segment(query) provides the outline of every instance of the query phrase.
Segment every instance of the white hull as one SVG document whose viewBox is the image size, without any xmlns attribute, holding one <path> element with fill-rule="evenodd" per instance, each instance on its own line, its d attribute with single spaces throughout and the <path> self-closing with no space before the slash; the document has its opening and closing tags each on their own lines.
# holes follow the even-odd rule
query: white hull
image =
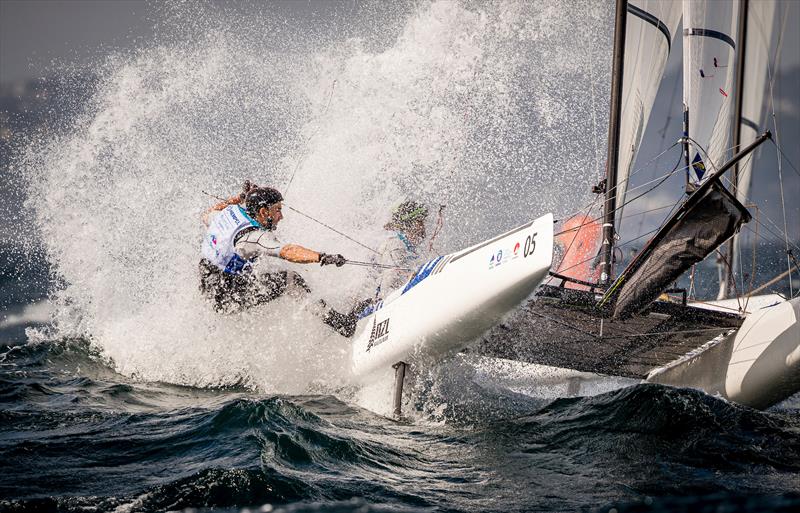
<svg viewBox="0 0 800 513">
<path fill-rule="evenodd" d="M 800 297 L 755 310 L 748 314 L 742 326 L 734 332 L 711 341 L 704 346 L 666 366 L 653 371 L 647 376 L 647 381 L 678 386 L 699 388 L 711 394 L 717 394 L 738 403 L 758 408 L 768 407 L 800 391 Z"/>
<path fill-rule="evenodd" d="M 359 321 L 353 345 L 353 372 L 358 381 L 366 382 L 386 374 L 396 362 L 408 363 L 422 357 L 439 358 L 460 350 L 495 324 L 532 294 L 547 276 L 552 260 L 553 236 L 553 216 L 549 214 L 500 236 L 455 253 L 435 259 L 422 266 L 410 281 L 379 304 L 377 311 Z"/>
</svg>

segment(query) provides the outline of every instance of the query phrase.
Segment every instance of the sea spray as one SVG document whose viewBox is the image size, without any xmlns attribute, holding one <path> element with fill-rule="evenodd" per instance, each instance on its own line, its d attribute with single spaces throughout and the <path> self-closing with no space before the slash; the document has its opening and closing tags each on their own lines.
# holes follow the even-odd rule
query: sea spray
<svg viewBox="0 0 800 513">
<path fill-rule="evenodd" d="M 559 216 L 592 200 L 586 184 L 595 180 L 607 109 L 611 10 L 603 2 L 575 6 L 568 2 L 474 4 L 452 2 L 424 2 L 409 10 L 390 11 L 395 18 L 364 23 L 364 33 L 295 30 L 287 41 L 274 35 L 286 33 L 286 21 L 267 12 L 249 16 L 203 10 L 187 4 L 170 4 L 170 17 L 150 46 L 98 63 L 96 91 L 71 129 L 42 143 L 33 142 L 21 167 L 30 183 L 28 203 L 56 274 L 65 285 L 56 292 L 58 337 L 86 336 L 125 374 L 142 379 L 205 386 L 244 384 L 266 392 L 301 393 L 312 387 L 333 390 L 347 383 L 349 345 L 288 297 L 242 314 L 219 316 L 196 291 L 202 212 L 214 201 L 201 191 L 224 197 L 237 192 L 245 178 L 285 190 L 287 204 L 332 225 L 370 247 L 378 247 L 391 208 L 406 197 L 445 206 L 444 227 L 431 252 L 448 252 L 554 210 Z M 306 277 L 314 292 L 309 301 L 324 298 L 339 309 L 373 293 L 374 273 L 357 267 L 327 268 L 286 264 Z M 281 240 L 361 260 L 372 258 L 371 252 L 290 211 L 276 233 Z"/>
</svg>

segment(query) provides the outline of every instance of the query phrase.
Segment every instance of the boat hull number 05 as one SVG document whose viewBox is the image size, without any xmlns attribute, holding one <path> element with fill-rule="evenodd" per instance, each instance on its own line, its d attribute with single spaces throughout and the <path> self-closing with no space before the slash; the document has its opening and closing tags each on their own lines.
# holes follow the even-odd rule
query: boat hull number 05
<svg viewBox="0 0 800 513">
<path fill-rule="evenodd" d="M 527 236 L 525 241 L 524 248 L 524 257 L 528 257 L 528 256 L 533 254 L 535 250 L 536 244 L 535 237 L 537 236 L 537 232 L 535 232 L 531 235 Z"/>
</svg>

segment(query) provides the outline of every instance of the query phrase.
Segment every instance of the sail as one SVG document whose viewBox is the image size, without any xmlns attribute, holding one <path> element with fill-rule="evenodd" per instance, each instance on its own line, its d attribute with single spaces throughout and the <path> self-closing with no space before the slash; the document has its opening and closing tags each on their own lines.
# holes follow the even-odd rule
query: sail
<svg viewBox="0 0 800 513">
<path fill-rule="evenodd" d="M 683 56 L 684 76 L 683 93 L 685 130 L 693 141 L 685 147 L 690 182 L 702 183 L 707 171 L 718 169 L 725 159 L 726 153 L 731 146 L 731 120 L 733 113 L 733 87 L 736 43 L 734 39 L 737 30 L 739 2 L 708 0 L 683 0 Z"/>
<path fill-rule="evenodd" d="M 708 189 L 694 193 L 699 197 L 688 202 L 685 209 L 667 222 L 664 227 L 648 244 L 623 274 L 624 284 L 621 288 L 614 310 L 614 318 L 626 319 L 644 309 L 651 303 L 678 278 L 693 265 L 701 261 L 738 231 L 742 224 L 751 220 L 748 212 L 720 183 L 715 183 Z"/>
<path fill-rule="evenodd" d="M 708 176 L 706 180 L 692 191 L 684 202 L 662 225 L 654 236 L 607 290 L 599 304 L 601 307 L 614 303 L 614 318 L 625 319 L 640 312 L 659 296 L 669 285 L 693 265 L 703 260 L 740 229 L 741 225 L 752 220 L 749 211 L 719 182 L 723 175 L 772 135 L 767 131 Z"/>
<path fill-rule="evenodd" d="M 777 38 L 773 31 L 776 19 L 776 1 L 772 0 L 744 1 L 741 19 L 744 26 L 740 27 L 740 51 L 744 53 L 738 57 L 741 69 L 737 70 L 739 90 L 734 92 L 739 106 L 738 116 L 734 117 L 734 145 L 742 147 L 752 142 L 764 129 L 767 110 L 766 97 L 768 91 L 769 59 Z M 735 290 L 731 282 L 737 274 L 741 242 L 740 235 L 736 234 L 728 248 L 726 260 L 731 269 L 728 269 L 725 261 L 720 262 L 721 279 L 717 299 L 725 299 Z M 737 199 L 747 205 L 752 177 L 753 159 L 748 159 L 738 165 L 736 173 L 737 178 L 735 192 Z"/>
<path fill-rule="evenodd" d="M 618 164 L 616 190 L 618 207 L 616 213 L 617 220 L 621 218 L 629 176 L 662 78 L 671 47 L 672 42 L 680 21 L 682 4 L 679 0 L 631 0 L 627 5 L 626 36 L 625 42 Z"/>
<path fill-rule="evenodd" d="M 746 28 L 744 45 L 743 86 L 740 92 L 742 104 L 739 125 L 739 148 L 748 145 L 764 131 L 767 109 L 766 99 L 768 90 L 768 71 L 770 50 L 774 47 L 774 40 L 778 36 L 772 33 L 776 18 L 776 0 L 759 0 L 747 2 Z M 751 181 L 752 159 L 748 159 L 739 165 L 736 196 L 743 204 L 749 195 Z"/>
</svg>

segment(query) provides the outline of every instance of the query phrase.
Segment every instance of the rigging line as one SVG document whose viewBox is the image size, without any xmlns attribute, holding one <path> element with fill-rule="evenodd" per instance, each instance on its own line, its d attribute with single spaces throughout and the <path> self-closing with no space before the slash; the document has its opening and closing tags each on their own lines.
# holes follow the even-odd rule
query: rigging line
<svg viewBox="0 0 800 513">
<path fill-rule="evenodd" d="M 767 61 L 767 69 L 770 82 L 769 89 L 771 110 L 773 125 L 775 131 L 776 147 L 780 146 L 779 134 L 777 118 L 775 110 L 774 91 L 774 86 L 777 75 L 777 63 L 781 53 L 785 29 L 789 11 L 789 6 L 787 5 L 778 39 L 776 50 L 775 61 L 776 67 L 774 76 L 768 58 Z M 784 187 L 782 175 L 782 159 L 779 151 L 777 161 L 778 172 L 780 187 L 780 195 L 783 218 L 784 230 L 784 238 L 787 255 L 787 268 L 791 271 L 791 264 L 788 237 L 788 229 L 784 196 Z M 791 272 L 789 275 L 789 296 L 793 298 L 793 282 Z"/>
<path fill-rule="evenodd" d="M 567 268 L 559 270 L 559 273 L 562 274 L 567 271 L 585 263 L 592 260 L 596 258 L 596 256 L 592 256 L 585 259 Z M 617 244 L 616 247 L 619 248 L 627 245 L 633 242 L 646 236 L 656 232 L 659 228 L 650 231 L 634 239 L 632 239 L 620 244 Z"/>
<path fill-rule="evenodd" d="M 622 203 L 616 208 L 615 207 L 614 212 L 620 209 L 647 194 L 664 183 L 670 176 L 674 175 L 677 171 L 682 170 L 677 167 L 680 166 L 680 158 L 679 161 L 675 168 L 669 173 L 658 178 L 629 190 L 635 190 L 656 181 L 660 180 L 659 183 L 642 193 L 633 198 Z M 566 232 L 578 229 L 588 224 L 601 220 L 604 216 L 595 218 L 574 228 L 553 234 L 555 235 L 559 235 Z M 683 156 L 681 153 L 681 160 Z M 679 202 L 675 204 L 680 204 L 680 200 Z"/>
<path fill-rule="evenodd" d="M 674 203 L 673 203 L 659 207 L 654 208 L 631 214 L 630 214 L 623 216 L 623 219 L 639 216 L 656 211 L 674 207 Z"/>
<path fill-rule="evenodd" d="M 312 217 L 285 203 L 284 204 L 287 208 L 309 219 L 338 234 L 353 242 L 366 249 L 376 254 L 380 254 L 378 251 L 360 242 L 346 234 Z"/>
<path fill-rule="evenodd" d="M 287 184 L 283 192 L 286 195 L 300 166 L 308 155 L 308 143 L 316 136 L 322 126 L 318 123 L 315 131 L 306 139 L 305 144 L 306 148 L 302 157 L 297 163 Z M 326 114 L 331 103 L 334 92 L 338 79 L 335 79 L 332 84 L 327 104 L 321 115 L 316 119 L 319 120 Z"/>
<path fill-rule="evenodd" d="M 757 245 L 752 243 L 751 254 L 751 263 L 750 280 L 748 286 L 748 299 L 746 303 L 746 308 L 749 303 L 749 299 L 752 290 L 754 286 L 756 273 L 757 259 Z M 759 226 L 757 222 L 754 230 L 756 239 L 759 235 L 758 228 Z M 758 219 L 760 215 L 760 210 L 756 206 L 755 218 Z M 743 270 L 741 273 L 742 279 L 744 278 Z"/>
<path fill-rule="evenodd" d="M 777 233 L 770 230 L 767 231 L 779 239 L 786 239 L 788 236 L 788 232 L 784 231 L 768 216 L 765 213 L 763 216 L 777 231 Z M 750 197 L 745 195 L 741 195 L 744 202 L 751 204 L 757 203 Z M 727 184 L 732 185 L 732 182 L 728 178 L 723 176 L 719 179 L 724 180 Z M 789 244 L 796 249 L 800 250 L 794 243 L 789 242 Z M 748 162 L 752 157 L 752 153 L 748 158 Z M 763 240 L 769 242 L 767 238 L 763 238 Z M 766 226 L 760 223 L 762 227 L 766 228 Z"/>
<path fill-rule="evenodd" d="M 763 216 L 778 230 L 779 234 L 777 235 L 769 229 L 768 231 L 780 239 L 782 237 L 785 241 L 787 253 L 790 245 L 797 248 L 794 244 L 789 242 L 788 237 L 788 229 L 786 223 L 786 217 L 785 206 L 783 203 L 783 185 L 781 179 L 781 193 L 782 207 L 784 219 L 784 227 L 783 234 L 780 235 L 781 230 L 767 215 Z M 697 148 L 701 150 L 706 156 L 708 159 L 708 155 L 704 148 L 692 138 L 686 136 L 685 138 L 695 144 Z M 723 176 L 719 179 L 724 179 L 730 183 L 730 180 Z M 787 255 L 787 262 L 789 266 L 791 265 L 788 259 L 788 254 Z M 779 166 L 779 176 L 780 174 L 780 164 Z M 774 112 L 774 104 L 773 106 L 773 114 Z M 750 200 L 746 196 L 745 199 Z M 747 157 L 752 159 L 752 156 Z M 766 227 L 762 223 L 762 226 Z M 791 293 L 791 286 L 790 291 Z"/>
<path fill-rule="evenodd" d="M 392 265 L 384 264 L 373 263 L 361 261 L 351 260 L 346 260 L 346 264 L 365 267 L 369 267 L 383 269 L 397 270 L 410 272 L 413 269 L 404 267 Z"/>
<path fill-rule="evenodd" d="M 698 333 L 714 331 L 731 331 L 735 328 L 697 328 L 699 329 L 681 330 L 643 333 L 628 335 L 615 335 L 607 337 L 609 338 L 619 338 L 640 337 L 647 336 L 670 335 L 681 334 Z"/>
<path fill-rule="evenodd" d="M 677 171 L 680 166 L 683 155 L 681 155 L 678 162 L 671 172 L 662 178 L 657 184 L 628 201 L 625 202 L 626 204 L 634 201 L 651 192 L 661 185 L 670 177 Z"/>
<path fill-rule="evenodd" d="M 665 205 L 658 207 L 626 215 L 621 218 L 624 219 L 645 215 L 645 214 L 669 208 L 674 208 L 675 204 L 671 203 L 672 204 Z M 582 224 L 577 227 L 575 227 L 559 232 L 553 235 L 558 235 L 572 231 L 576 231 L 587 224 L 591 224 L 591 219 L 589 223 Z M 598 220 L 597 218 L 593 220 Z"/>
<path fill-rule="evenodd" d="M 727 271 L 732 274 L 733 270 L 728 260 L 724 254 L 720 251 L 718 246 L 716 250 L 718 257 L 722 259 Z M 734 293 L 736 296 L 738 305 L 740 312 L 743 311 L 743 306 L 741 300 L 741 296 L 737 287 L 736 280 L 731 280 L 734 288 Z"/>
<path fill-rule="evenodd" d="M 620 184 L 615 184 L 609 190 L 609 184 L 606 184 L 607 193 L 616 189 L 621 183 L 629 181 L 631 177 L 635 175 L 641 171 L 645 169 L 645 167 L 654 161 L 673 148 L 679 144 L 677 142 L 659 154 L 649 160 L 643 164 L 629 175 L 626 179 L 621 181 Z M 567 215 L 561 216 L 562 219 L 574 216 L 584 211 L 592 205 L 594 204 L 594 200 L 585 205 L 579 209 Z"/>
<path fill-rule="evenodd" d="M 562 258 L 562 263 L 564 258 L 568 255 L 579 233 L 580 229 L 577 229 L 571 240 L 569 245 L 564 253 L 564 255 Z M 593 205 L 586 214 L 583 219 L 582 223 L 585 223 L 586 219 L 589 215 L 596 205 Z M 595 201 L 595 202 L 599 199 L 599 195 L 597 195 Z"/>
<path fill-rule="evenodd" d="M 641 188 L 668 177 L 678 171 L 682 171 L 687 168 L 683 167 L 651 180 L 628 190 L 629 191 L 633 191 Z M 596 200 L 593 201 L 577 211 L 568 216 L 562 217 L 561 219 L 572 217 L 585 211 L 593 205 Z M 628 200 L 618 206 L 614 211 L 615 212 L 621 208 L 628 205 L 634 201 L 638 197 L 633 200 Z M 603 216 L 591 219 L 588 223 L 601 220 Z"/>
<path fill-rule="evenodd" d="M 691 165 L 685 165 L 674 169 L 668 173 L 655 178 L 635 187 L 627 189 L 626 194 L 646 186 L 657 181 L 662 180 L 662 178 L 668 177 L 676 172 L 685 171 L 691 168 Z M 562 216 L 561 220 L 581 213 L 594 204 L 594 200 L 580 209 L 566 216 Z M 629 204 L 643 195 L 643 194 L 631 200 L 627 200 L 614 209 L 614 212 Z M 660 157 L 679 143 L 677 141 L 669 148 L 643 165 L 645 166 L 654 160 Z M 640 171 L 644 169 L 642 166 L 629 176 L 632 176 Z M 724 150 L 726 152 L 736 147 L 732 146 Z M 700 145 L 695 142 L 700 150 L 705 151 Z M 602 219 L 601 217 L 590 221 L 591 222 Z M 630 180 L 630 177 L 623 181 Z M 650 192 L 654 189 L 651 189 L 646 192 Z M 612 189 L 616 188 L 618 186 L 614 186 Z M 752 158 L 750 155 L 748 158 Z"/>
<path fill-rule="evenodd" d="M 756 219 L 756 224 L 760 226 L 774 236 L 779 240 L 781 239 L 782 235 L 780 232 L 776 232 L 771 230 L 764 224 Z M 790 243 L 793 249 L 800 251 L 800 247 L 793 244 L 795 243 Z M 770 240 L 762 236 L 761 240 L 765 242 L 775 242 L 774 240 Z M 743 225 L 743 227 L 752 231 L 747 225 Z"/>
<path fill-rule="evenodd" d="M 744 309 L 748 309 L 751 292 L 752 293 L 756 273 L 757 257 L 757 244 L 753 243 L 751 249 L 751 260 L 750 279 L 747 287 L 747 291 Z M 742 288 L 744 288 L 745 282 L 741 254 L 741 243 L 738 244 L 740 253 L 739 264 L 740 262 L 740 278 L 742 281 Z M 755 205 L 755 218 L 758 219 L 761 210 Z M 756 224 L 755 229 L 756 239 L 758 236 L 758 224 Z"/>
<path fill-rule="evenodd" d="M 752 291 L 748 296 L 748 298 L 760 292 L 766 288 L 780 281 L 788 276 L 792 272 L 795 270 L 791 270 L 789 271 L 784 271 L 780 274 L 771 279 L 767 282 L 761 285 Z"/>
<path fill-rule="evenodd" d="M 289 205 L 284 202 L 284 206 L 293 211 L 311 220 L 361 246 L 373 252 L 373 253 L 380 254 L 378 251 L 364 244 L 326 224 L 296 209 Z M 201 192 L 213 198 L 217 199 L 221 201 L 228 201 L 215 195 L 209 193 L 203 190 L 199 192 Z"/>
<path fill-rule="evenodd" d="M 213 194 L 209 193 L 204 190 L 200 190 L 200 192 L 212 198 L 216 199 L 220 201 L 226 201 L 226 200 L 220 197 Z"/>
<path fill-rule="evenodd" d="M 773 144 L 775 144 L 777 151 L 780 152 L 780 153 L 784 160 L 786 160 L 792 170 L 800 177 L 800 171 L 792 162 L 779 146 L 776 144 L 774 140 L 772 140 Z"/>
<path fill-rule="evenodd" d="M 696 303 L 708 305 L 712 306 L 716 308 L 727 310 L 734 312 L 738 314 L 745 313 L 751 313 L 747 311 L 743 311 L 730 307 L 717 304 L 715 301 L 706 301 L 695 299 L 691 303 Z"/>
<path fill-rule="evenodd" d="M 625 182 L 629 182 L 633 176 L 644 170 L 651 163 L 659 159 L 673 148 L 679 145 L 682 139 L 680 139 L 668 148 L 646 162 L 639 167 L 634 171 L 624 180 L 608 189 L 608 183 L 606 186 L 608 191 L 614 190 L 620 185 Z M 632 191 L 639 189 L 659 180 L 663 177 L 678 171 L 685 171 L 693 167 L 691 165 L 686 165 L 674 170 L 666 175 L 662 175 L 637 186 L 627 189 L 626 194 Z M 584 211 L 594 204 L 594 200 L 579 209 L 558 218 L 565 219 L 574 216 Z M 708 156 L 704 149 L 692 139 L 691 140 L 701 149 L 706 156 L 706 160 L 708 160 Z M 632 200 L 623 203 L 615 209 L 615 213 L 620 208 L 630 203 Z M 724 152 L 732 150 L 737 146 L 732 146 L 725 149 Z"/>
</svg>

